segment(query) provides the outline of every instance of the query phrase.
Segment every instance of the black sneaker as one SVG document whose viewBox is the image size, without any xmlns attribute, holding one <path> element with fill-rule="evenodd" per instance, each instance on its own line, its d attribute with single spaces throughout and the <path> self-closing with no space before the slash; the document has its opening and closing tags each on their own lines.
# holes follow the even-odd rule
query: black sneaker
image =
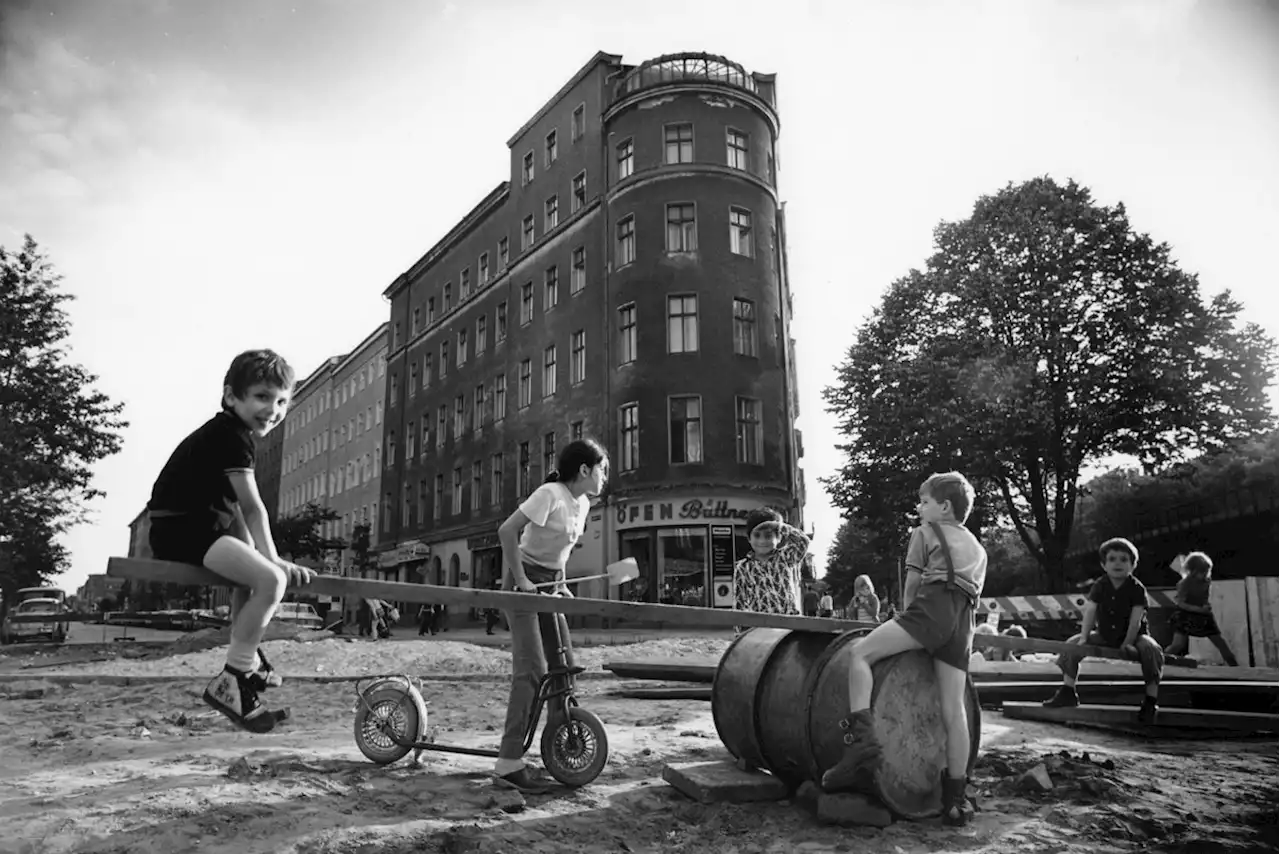
<svg viewBox="0 0 1280 854">
<path fill-rule="evenodd" d="M 1048 708 L 1062 708 L 1075 707 L 1079 705 L 1079 697 L 1076 689 L 1072 686 L 1062 685 L 1050 699 L 1042 702 L 1042 706 Z"/>
<path fill-rule="evenodd" d="M 944 769 L 942 780 L 943 802 L 942 820 L 945 825 L 953 827 L 962 827 L 968 824 L 975 810 L 966 792 L 967 784 L 967 778 L 951 779 Z"/>
<path fill-rule="evenodd" d="M 208 684 L 203 695 L 204 702 L 224 715 L 237 726 L 247 731 L 259 734 L 270 732 L 280 723 L 289 717 L 289 710 L 269 710 L 261 704 L 250 675 L 226 666 L 223 671 Z"/>
<path fill-rule="evenodd" d="M 283 681 L 281 676 L 276 672 L 260 648 L 257 652 L 258 662 L 258 668 L 247 675 L 251 687 L 259 693 L 269 688 L 279 687 Z"/>
<path fill-rule="evenodd" d="M 1158 707 L 1156 699 L 1148 696 L 1144 698 L 1137 714 L 1137 719 L 1140 724 L 1149 725 L 1155 724 L 1157 719 Z"/>
</svg>

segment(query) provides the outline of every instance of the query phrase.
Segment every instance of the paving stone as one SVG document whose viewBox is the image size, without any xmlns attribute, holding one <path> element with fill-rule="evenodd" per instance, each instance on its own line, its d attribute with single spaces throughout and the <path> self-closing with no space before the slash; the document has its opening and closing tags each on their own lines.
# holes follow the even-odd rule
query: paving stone
<svg viewBox="0 0 1280 854">
<path fill-rule="evenodd" d="M 1030 791 L 1047 792 L 1053 790 L 1053 784 L 1045 764 L 1041 763 L 1023 774 L 1018 783 L 1019 788 Z"/>
<path fill-rule="evenodd" d="M 783 782 L 765 772 L 749 772 L 741 770 L 731 762 L 689 763 L 665 766 L 662 779 L 688 797 L 703 803 L 740 803 L 781 800 L 788 796 L 788 788 Z"/>
</svg>

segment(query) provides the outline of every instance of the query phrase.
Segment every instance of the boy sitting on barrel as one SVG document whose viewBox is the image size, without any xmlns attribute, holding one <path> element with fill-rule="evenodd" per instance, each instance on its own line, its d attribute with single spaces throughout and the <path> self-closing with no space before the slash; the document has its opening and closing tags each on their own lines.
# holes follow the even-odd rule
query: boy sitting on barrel
<svg viewBox="0 0 1280 854">
<path fill-rule="evenodd" d="M 972 816 L 965 794 L 970 741 L 964 702 L 974 630 L 974 606 L 981 595 L 987 568 L 987 552 L 963 524 L 972 509 L 975 493 L 967 479 L 958 472 L 931 475 L 920 487 L 917 511 L 923 524 L 912 531 L 906 559 L 905 610 L 850 647 L 849 715 L 840 722 L 845 746 L 843 758 L 823 775 L 822 786 L 828 792 L 849 789 L 875 793 L 875 776 L 883 759 L 871 709 L 872 665 L 888 656 L 924 648 L 933 658 L 946 739 L 947 770 L 943 778 L 943 819 L 948 825 L 963 826 Z"/>
</svg>

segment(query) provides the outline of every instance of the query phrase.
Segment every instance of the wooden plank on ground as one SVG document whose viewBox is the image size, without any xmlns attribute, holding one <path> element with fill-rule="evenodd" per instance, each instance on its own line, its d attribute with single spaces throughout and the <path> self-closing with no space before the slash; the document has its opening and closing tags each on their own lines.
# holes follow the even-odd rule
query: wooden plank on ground
<svg viewBox="0 0 1280 854">
<path fill-rule="evenodd" d="M 308 585 L 289 588 L 322 595 L 355 596 L 413 603 L 438 602 L 463 608 L 493 608 L 573 615 L 605 617 L 707 627 L 767 627 L 820 632 L 840 632 L 873 627 L 877 624 L 837 619 L 782 615 L 700 607 L 640 603 L 582 598 L 578 599 L 355 578 L 320 573 Z M 226 580 L 205 568 L 179 563 L 146 559 L 109 558 L 108 576 L 195 586 L 226 585 Z M 1089 645 L 1074 645 L 1039 639 L 978 635 L 974 646 L 1049 653 L 1071 652 L 1101 658 L 1127 660 L 1118 649 Z M 1195 660 L 1169 657 L 1166 667 L 1196 667 Z"/>
<path fill-rule="evenodd" d="M 1246 591 L 1246 582 L 1242 580 L 1213 581 L 1211 588 L 1210 603 L 1217 623 L 1225 641 L 1239 661 L 1247 663 L 1250 645 Z M 1208 638 L 1190 638 L 1189 655 L 1205 664 L 1225 664 L 1224 658 Z"/>
<path fill-rule="evenodd" d="M 611 695 L 624 698 L 646 700 L 674 700 L 711 701 L 712 690 L 710 686 L 698 685 L 699 686 L 675 687 L 670 686 L 649 688 L 643 687 L 625 687 L 609 692 Z"/>
<path fill-rule="evenodd" d="M 1197 730 L 1243 734 L 1264 734 L 1277 732 L 1277 715 L 1255 713 L 1161 708 L 1154 725 L 1140 725 L 1136 723 L 1136 708 L 1131 706 L 1115 706 L 1084 704 L 1075 707 L 1059 708 L 1047 708 L 1038 703 L 1013 702 L 1003 704 L 1003 714 L 1013 719 L 1063 723 L 1134 727 L 1149 735 L 1159 736 L 1162 729 Z"/>
</svg>

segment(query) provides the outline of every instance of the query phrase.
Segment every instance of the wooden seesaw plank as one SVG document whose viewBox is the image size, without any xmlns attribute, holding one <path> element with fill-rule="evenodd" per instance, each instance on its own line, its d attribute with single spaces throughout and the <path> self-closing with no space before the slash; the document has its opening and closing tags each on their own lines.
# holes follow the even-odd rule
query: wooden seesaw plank
<svg viewBox="0 0 1280 854">
<path fill-rule="evenodd" d="M 1277 715 L 1254 713 L 1160 708 L 1155 724 L 1139 724 L 1136 720 L 1136 707 L 1083 704 L 1075 707 L 1047 708 L 1038 703 L 1007 702 L 1002 705 L 1003 715 L 1014 719 L 1112 727 L 1158 736 L 1164 731 L 1185 731 L 1228 732 L 1239 734 L 1275 733 L 1277 729 Z"/>
<path fill-rule="evenodd" d="M 877 624 L 831 618 L 807 617 L 699 607 L 550 596 L 354 578 L 318 573 L 310 584 L 289 588 L 321 595 L 355 596 L 413 603 L 437 602 L 465 608 L 486 608 L 618 618 L 705 627 L 764 627 L 821 632 L 837 632 L 875 628 Z M 202 567 L 154 559 L 109 558 L 107 576 L 194 586 L 231 586 L 226 579 Z M 1082 656 L 1122 660 L 1128 660 L 1118 649 L 998 635 L 977 635 L 974 640 L 975 646 L 1051 653 L 1074 652 Z M 1195 660 L 1168 656 L 1166 666 L 1196 667 Z"/>
</svg>

